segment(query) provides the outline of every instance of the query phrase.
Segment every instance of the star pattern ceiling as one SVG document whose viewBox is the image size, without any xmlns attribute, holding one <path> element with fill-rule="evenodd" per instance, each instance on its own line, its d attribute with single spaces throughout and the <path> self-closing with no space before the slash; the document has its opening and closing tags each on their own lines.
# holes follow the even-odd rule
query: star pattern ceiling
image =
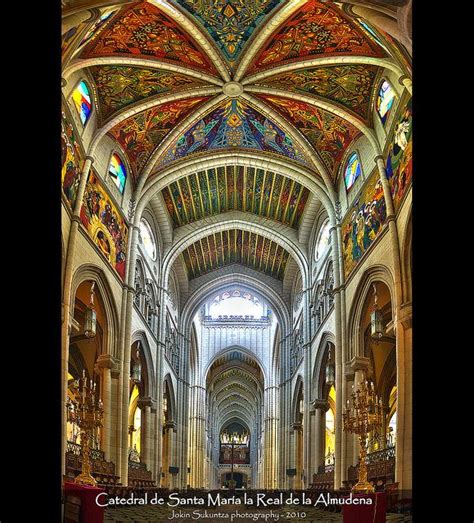
<svg viewBox="0 0 474 523">
<path fill-rule="evenodd" d="M 184 262 L 190 279 L 196 278 L 213 270 L 235 263 L 244 265 L 278 279 L 282 280 L 290 254 L 278 244 L 258 234 L 236 229 L 232 229 L 210 235 L 194 243 L 183 251 Z"/>
<path fill-rule="evenodd" d="M 300 184 L 288 178 L 272 172 L 243 166 L 228 166 L 198 172 L 180 179 L 161 191 L 167 208 L 175 227 L 187 224 L 212 215 L 233 210 L 248 212 L 286 224 L 294 228 L 298 226 L 310 192 Z"/>
</svg>

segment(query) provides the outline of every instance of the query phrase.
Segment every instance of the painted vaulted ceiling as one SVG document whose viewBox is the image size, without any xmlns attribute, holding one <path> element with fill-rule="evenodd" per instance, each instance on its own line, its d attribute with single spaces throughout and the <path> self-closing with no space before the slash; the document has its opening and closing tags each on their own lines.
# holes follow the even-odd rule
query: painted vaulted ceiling
<svg viewBox="0 0 474 523">
<path fill-rule="evenodd" d="M 378 59 L 392 59 L 378 39 L 334 3 L 309 0 L 294 3 L 278 0 L 143 0 L 104 11 L 101 19 L 91 21 L 87 38 L 79 30 L 76 44 L 67 43 L 68 60 L 91 86 L 98 127 L 116 142 L 118 150 L 126 156 L 131 188 L 135 189 L 145 169 L 148 176 L 159 177 L 164 171 L 194 159 L 199 162 L 211 154 L 250 155 L 293 163 L 294 168 L 308 170 L 319 184 L 336 183 L 347 148 L 360 136 L 363 128 L 371 128 L 374 97 L 381 80 L 383 68 Z M 217 214 L 235 210 L 258 215 L 298 229 L 309 197 L 309 190 L 279 173 L 233 165 L 226 159 L 226 167 L 196 170 L 164 188 L 161 195 L 174 228 Z M 284 250 L 261 237 L 238 231 L 230 231 L 199 242 L 185 250 L 184 258 L 190 278 L 235 261 L 277 277 L 282 278 L 288 255 Z"/>
<path fill-rule="evenodd" d="M 243 166 L 227 166 L 195 173 L 172 183 L 161 192 L 175 228 L 209 216 L 232 210 L 247 212 L 275 220 L 293 227 L 297 228 L 310 192 L 300 184 L 288 178 L 272 172 Z"/>
<path fill-rule="evenodd" d="M 218 232 L 196 242 L 183 251 L 183 256 L 189 278 L 193 279 L 211 271 L 231 264 L 238 263 L 244 265 L 278 279 L 282 279 L 284 274 L 289 255 L 287 251 L 274 242 L 260 235 L 237 229 Z"/>
</svg>

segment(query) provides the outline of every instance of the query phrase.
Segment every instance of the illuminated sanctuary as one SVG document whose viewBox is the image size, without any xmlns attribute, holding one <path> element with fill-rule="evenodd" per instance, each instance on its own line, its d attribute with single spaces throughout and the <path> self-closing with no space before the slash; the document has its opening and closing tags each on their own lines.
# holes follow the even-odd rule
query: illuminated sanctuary
<svg viewBox="0 0 474 523">
<path fill-rule="evenodd" d="M 62 203 L 62 478 L 70 482 L 83 471 L 84 449 L 89 453 L 89 474 L 103 488 L 218 489 L 349 489 L 357 483 L 362 440 L 367 454 L 367 481 L 376 489 L 412 489 L 412 317 L 411 298 L 412 160 L 411 1 L 247 0 L 181 0 L 115 1 L 63 0 L 61 161 Z M 353 431 L 348 412 L 355 392 L 364 389 L 378 416 L 363 440 Z"/>
</svg>

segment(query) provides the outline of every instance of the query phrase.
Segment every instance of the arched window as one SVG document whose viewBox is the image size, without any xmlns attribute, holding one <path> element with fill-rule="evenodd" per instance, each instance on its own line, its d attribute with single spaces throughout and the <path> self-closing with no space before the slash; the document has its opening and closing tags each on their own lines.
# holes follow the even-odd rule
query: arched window
<svg viewBox="0 0 474 523">
<path fill-rule="evenodd" d="M 376 104 L 376 108 L 379 115 L 383 125 L 386 121 L 387 120 L 395 98 L 395 94 L 393 88 L 387 81 L 383 81 L 378 94 Z"/>
<path fill-rule="evenodd" d="M 108 172 L 114 181 L 121 194 L 123 194 L 127 177 L 126 169 L 122 161 L 118 155 L 114 153 L 111 158 Z"/>
<path fill-rule="evenodd" d="M 350 156 L 347 162 L 344 177 L 345 184 L 347 192 L 351 188 L 355 181 L 361 174 L 361 166 L 359 158 L 357 152 L 353 152 Z"/>
<path fill-rule="evenodd" d="M 327 220 L 322 227 L 317 241 L 315 253 L 315 257 L 316 261 L 319 260 L 324 253 L 327 249 L 330 242 L 330 224 L 328 220 Z"/>
<path fill-rule="evenodd" d="M 92 110 L 92 105 L 91 98 L 88 86 L 85 81 L 81 81 L 73 92 L 72 97 L 75 106 L 80 118 L 84 127 L 88 120 Z"/>
<path fill-rule="evenodd" d="M 145 249 L 146 253 L 154 260 L 156 260 L 156 243 L 150 226 L 145 219 L 141 219 L 139 228 L 141 240 Z"/>
</svg>

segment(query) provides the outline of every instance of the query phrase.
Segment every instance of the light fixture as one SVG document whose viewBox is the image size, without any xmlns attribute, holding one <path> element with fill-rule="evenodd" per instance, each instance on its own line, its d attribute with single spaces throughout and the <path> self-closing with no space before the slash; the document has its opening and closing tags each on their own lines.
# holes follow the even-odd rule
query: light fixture
<svg viewBox="0 0 474 523">
<path fill-rule="evenodd" d="M 89 305 L 86 310 L 85 314 L 84 331 L 84 335 L 88 338 L 92 338 L 96 336 L 96 325 L 97 321 L 96 312 L 94 306 L 94 292 L 95 282 L 92 282 L 90 289 L 90 301 Z"/>
<path fill-rule="evenodd" d="M 382 314 L 378 307 L 377 300 L 378 300 L 377 291 L 375 283 L 373 284 L 374 292 L 374 308 L 371 314 L 371 336 L 375 341 L 379 341 L 383 337 L 384 333 L 383 319 Z"/>
<path fill-rule="evenodd" d="M 134 383 L 138 385 L 141 381 L 141 367 L 139 349 L 139 345 L 138 343 L 136 355 L 136 359 L 133 362 L 132 370 L 132 374 L 131 378 Z"/>
<path fill-rule="evenodd" d="M 335 367 L 334 363 L 332 359 L 332 355 L 331 346 L 329 349 L 328 359 L 326 367 L 326 383 L 330 386 L 334 385 L 335 381 Z"/>
</svg>

